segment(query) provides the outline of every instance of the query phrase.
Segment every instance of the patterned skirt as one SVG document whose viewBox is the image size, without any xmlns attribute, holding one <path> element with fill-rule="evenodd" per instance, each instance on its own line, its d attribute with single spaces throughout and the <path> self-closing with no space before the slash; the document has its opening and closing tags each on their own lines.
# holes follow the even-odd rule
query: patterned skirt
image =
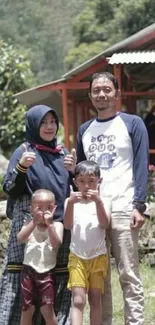
<svg viewBox="0 0 155 325">
<path fill-rule="evenodd" d="M 18 199 L 14 207 L 12 223 L 8 246 L 5 257 L 2 270 L 2 274 L 0 282 L 0 325 L 20 325 L 21 307 L 20 280 L 20 275 L 24 253 L 24 245 L 17 242 L 17 234 L 21 228 L 25 220 L 30 217 L 29 210 L 30 200 L 28 196 L 23 196 L 22 198 Z M 55 307 L 58 321 L 58 325 L 70 325 L 70 317 L 71 295 L 70 291 L 67 289 L 68 275 L 67 266 L 69 251 L 70 235 L 70 231 L 64 231 L 64 239 L 62 244 L 59 250 L 57 258 L 56 275 L 56 300 Z M 36 309 L 33 319 L 33 325 L 43 325 L 44 323 L 39 311 Z"/>
</svg>

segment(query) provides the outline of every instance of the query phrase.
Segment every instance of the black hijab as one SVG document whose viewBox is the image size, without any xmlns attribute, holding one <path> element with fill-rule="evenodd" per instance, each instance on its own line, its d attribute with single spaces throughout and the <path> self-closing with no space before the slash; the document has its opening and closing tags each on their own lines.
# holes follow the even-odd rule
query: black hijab
<svg viewBox="0 0 155 325">
<path fill-rule="evenodd" d="M 44 118 L 46 114 L 50 112 L 52 114 L 56 121 L 57 127 L 57 132 L 59 128 L 59 121 L 58 116 L 55 110 L 47 106 L 43 105 L 37 105 L 28 110 L 27 114 L 26 115 L 26 119 L 25 123 L 26 127 L 26 140 L 31 143 L 36 144 L 41 144 L 46 146 L 49 147 L 55 148 L 57 144 L 57 139 L 55 138 L 51 141 L 49 142 L 45 141 L 40 137 L 39 132 L 42 119 Z"/>
</svg>

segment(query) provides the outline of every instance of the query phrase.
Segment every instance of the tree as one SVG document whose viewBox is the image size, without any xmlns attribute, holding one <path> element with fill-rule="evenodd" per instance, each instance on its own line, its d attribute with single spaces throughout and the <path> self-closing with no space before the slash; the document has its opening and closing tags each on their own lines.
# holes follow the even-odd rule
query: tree
<svg viewBox="0 0 155 325">
<path fill-rule="evenodd" d="M 141 30 L 155 21 L 155 2 L 151 0 L 113 0 L 109 1 L 105 0 L 85 0 L 85 5 L 83 10 L 77 17 L 73 25 L 74 44 L 65 58 L 65 62 L 70 70 L 71 69 L 89 59 L 93 56 L 106 49 L 110 46 Z"/>
<path fill-rule="evenodd" d="M 69 69 L 74 67 L 102 51 L 109 46 L 109 37 L 110 39 L 109 26 L 110 22 L 114 19 L 115 12 L 116 10 L 117 0 L 113 0 L 109 1 L 105 0 L 95 0 L 97 1 L 89 0 L 85 0 L 85 6 L 83 10 L 76 18 L 73 25 L 74 44 L 72 48 L 68 51 L 68 55 L 66 56 L 65 61 Z"/>
<path fill-rule="evenodd" d="M 121 40 L 129 36 L 130 36 L 144 28 L 154 23 L 155 17 L 155 2 L 151 0 L 129 0 L 131 1 L 125 0 L 119 0 L 119 4 L 115 12 L 115 16 L 113 21 L 111 25 L 111 32 L 110 30 L 111 36 L 110 41 L 111 45 L 114 41 L 115 43 L 116 36 L 117 34 L 118 40 Z M 117 31 L 116 32 L 112 33 L 113 30 Z"/>
<path fill-rule="evenodd" d="M 70 48 L 73 37 L 72 36 L 71 25 L 75 17 L 80 11 L 83 6 L 83 0 L 39 0 L 35 1 L 29 0 L 15 0 L 11 2 L 8 0 L 0 0 L 0 29 L 1 37 L 7 42 L 9 41 L 17 47 L 25 49 L 28 53 L 28 56 L 31 62 L 31 67 L 38 83 L 47 82 L 61 77 L 65 71 L 64 57 L 67 53 L 68 49 Z"/>
<path fill-rule="evenodd" d="M 13 94 L 21 91 L 31 86 L 33 78 L 32 73 L 30 69 L 30 64 L 24 54 L 14 48 L 14 46 L 8 44 L 0 41 L 0 98 L 0 113 L 1 117 L 0 122 L 0 145 L 5 154 L 7 153 L 15 147 L 19 145 L 24 139 L 25 135 L 24 124 L 24 120 L 26 109 L 25 105 L 18 104 L 17 99 L 13 98 Z"/>
</svg>

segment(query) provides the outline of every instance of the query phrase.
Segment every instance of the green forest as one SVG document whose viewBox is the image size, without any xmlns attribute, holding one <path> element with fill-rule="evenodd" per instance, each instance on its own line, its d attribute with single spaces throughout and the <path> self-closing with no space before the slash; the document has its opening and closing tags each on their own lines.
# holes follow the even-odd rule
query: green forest
<svg viewBox="0 0 155 325">
<path fill-rule="evenodd" d="M 31 63 L 31 68 L 35 77 L 35 83 L 40 83 L 55 79 L 60 76 L 66 71 L 64 62 L 64 58 L 67 54 L 69 50 L 73 45 L 72 25 L 75 18 L 84 8 L 83 0 L 39 0 L 35 1 L 31 0 L 16 0 L 12 1 L 6 0 L 0 0 L 0 36 L 5 42 L 10 43 L 16 46 L 16 48 L 24 50 Z"/>
<path fill-rule="evenodd" d="M 24 50 L 31 63 L 31 68 L 35 77 L 35 83 L 41 83 L 50 81 L 60 77 L 68 70 L 83 62 L 113 44 L 131 35 L 145 27 L 155 22 L 155 1 L 149 0 L 81 0 L 40 0 L 36 1 L 28 0 L 16 0 L 12 1 L 6 0 L 0 0 L 0 36 L 5 42 L 13 44 L 19 49 Z"/>
<path fill-rule="evenodd" d="M 24 139 L 24 117 L 26 108 L 17 101 L 12 95 L 27 88 L 57 79 L 61 78 L 64 73 L 80 64 L 119 41 L 122 40 L 149 25 L 155 22 L 155 1 L 149 0 L 77 0 L 40 0 L 36 1 L 28 0 L 16 0 L 12 1 L 6 0 L 0 0 L 0 109 L 1 118 L 0 123 L 0 144 L 1 148 L 4 153 L 16 146 Z"/>
</svg>

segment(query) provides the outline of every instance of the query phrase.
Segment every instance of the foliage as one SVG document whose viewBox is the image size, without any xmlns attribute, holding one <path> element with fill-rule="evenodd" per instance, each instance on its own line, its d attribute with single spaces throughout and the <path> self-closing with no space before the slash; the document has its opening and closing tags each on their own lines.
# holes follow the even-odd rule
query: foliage
<svg viewBox="0 0 155 325">
<path fill-rule="evenodd" d="M 109 1 L 105 0 L 84 0 L 84 8 L 76 18 L 73 25 L 74 45 L 68 52 L 65 61 L 69 69 L 70 69 L 89 59 L 94 55 L 106 49 L 117 42 L 139 31 L 154 22 L 155 18 L 155 2 L 151 0 L 113 0 Z"/>
<path fill-rule="evenodd" d="M 151 165 L 149 167 L 149 175 L 148 190 L 148 196 L 147 201 L 150 202 L 155 202 L 155 166 Z"/>
<path fill-rule="evenodd" d="M 83 6 L 83 0 L 56 0 L 40 0 L 36 1 L 26 0 L 28 1 L 20 0 L 15 0 L 11 2 L 8 0 L 0 0 L 0 35 L 6 42 L 10 42 L 23 49 L 27 50 L 29 59 L 32 63 L 31 68 L 36 77 L 37 82 L 40 83 L 52 80 L 60 77 L 65 72 L 64 57 L 71 45 L 73 38 L 72 36 L 71 25 L 75 17 L 80 11 Z"/>
<path fill-rule="evenodd" d="M 2 40 L 0 43 L 0 63 L 1 61 L 0 70 L 0 113 L 1 117 L 0 124 L 0 145 L 4 153 L 9 151 L 10 147 L 16 147 L 24 138 L 24 119 L 26 108 L 25 106 L 18 104 L 17 99 L 13 98 L 12 95 L 23 90 L 31 85 L 33 78 L 32 73 L 30 69 L 30 64 L 24 54 L 14 48 L 14 46 L 4 43 Z"/>
<path fill-rule="evenodd" d="M 6 198 L 6 194 L 4 193 L 2 184 L 3 180 L 3 176 L 1 175 L 0 175 L 0 200 L 5 200 Z"/>
<path fill-rule="evenodd" d="M 101 41 L 96 41 L 94 42 L 89 44 L 85 43 L 81 43 L 79 46 L 74 48 L 70 50 L 68 55 L 65 60 L 65 62 L 67 65 L 68 69 L 72 69 L 73 65 L 73 62 L 75 62 L 75 66 L 77 66 L 81 64 L 83 62 L 87 61 L 87 60 L 90 56 L 90 52 L 92 57 L 96 55 L 103 50 L 103 46 Z"/>
<path fill-rule="evenodd" d="M 1 194 L 3 191 L 2 185 L 3 177 L 4 176 L 0 175 L 0 197 L 1 195 Z"/>
</svg>

